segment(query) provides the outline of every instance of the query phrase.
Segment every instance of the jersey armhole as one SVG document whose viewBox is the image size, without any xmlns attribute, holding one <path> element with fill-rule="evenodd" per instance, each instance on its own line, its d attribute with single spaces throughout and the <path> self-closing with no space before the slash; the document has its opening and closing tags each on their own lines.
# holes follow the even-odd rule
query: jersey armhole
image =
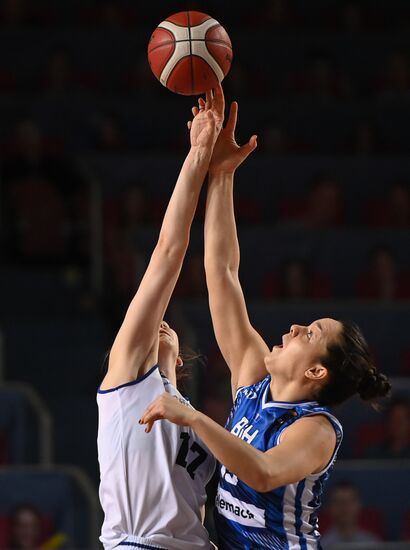
<svg viewBox="0 0 410 550">
<path fill-rule="evenodd" d="M 98 394 L 107 394 L 118 390 L 126 387 L 133 386 L 140 383 L 141 382 L 151 375 L 155 370 L 159 368 L 159 367 L 158 363 L 152 367 L 144 374 L 132 381 L 127 383 L 125 383 L 115 387 L 103 390 L 99 387 L 97 391 Z"/>
<path fill-rule="evenodd" d="M 316 412 L 309 413 L 302 416 L 302 418 L 305 418 L 313 416 L 321 416 L 325 417 L 332 427 L 335 433 L 336 437 L 336 442 L 335 447 L 329 460 L 325 467 L 319 472 L 310 474 L 311 476 L 315 476 L 319 477 L 328 471 L 334 462 L 337 453 L 340 447 L 342 441 L 343 435 L 343 429 L 339 421 L 331 414 L 324 411 L 314 411 Z M 280 433 L 277 440 L 277 444 L 280 444 L 282 434 L 288 426 L 286 426 Z"/>
<path fill-rule="evenodd" d="M 237 388 L 234 399 L 234 403 L 235 403 L 237 398 L 242 390 L 245 390 L 253 387 L 257 385 L 262 383 L 269 375 L 268 375 L 263 378 L 252 384 L 241 386 L 238 388 Z"/>
</svg>

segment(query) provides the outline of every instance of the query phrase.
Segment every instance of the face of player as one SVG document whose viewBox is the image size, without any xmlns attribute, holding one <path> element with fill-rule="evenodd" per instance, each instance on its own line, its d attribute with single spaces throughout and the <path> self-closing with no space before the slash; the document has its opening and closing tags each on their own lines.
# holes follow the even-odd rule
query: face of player
<svg viewBox="0 0 410 550">
<path fill-rule="evenodd" d="M 167 322 L 162 321 L 160 325 L 159 332 L 159 356 L 171 356 L 176 363 L 179 358 L 179 340 L 176 332 L 171 328 Z"/>
<path fill-rule="evenodd" d="M 300 379 L 301 382 L 306 382 L 306 378 L 313 380 L 324 380 L 327 374 L 327 370 L 321 363 L 321 359 L 326 355 L 328 346 L 337 342 L 342 330 L 342 326 L 340 322 L 330 318 L 318 319 L 307 326 L 293 324 L 288 332 L 282 336 L 282 344 L 275 345 L 269 355 L 265 357 L 266 368 L 272 377 L 280 376 L 286 381 L 294 381 Z"/>
</svg>

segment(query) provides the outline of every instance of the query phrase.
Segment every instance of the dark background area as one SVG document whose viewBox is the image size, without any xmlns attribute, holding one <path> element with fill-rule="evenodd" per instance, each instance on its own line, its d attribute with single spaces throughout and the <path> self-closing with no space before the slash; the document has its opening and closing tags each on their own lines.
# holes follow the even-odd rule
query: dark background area
<svg viewBox="0 0 410 550">
<path fill-rule="evenodd" d="M 386 450 L 392 438 L 385 415 L 355 403 L 339 412 L 347 433 L 340 455 L 348 478 L 352 459 L 362 473 L 357 480 L 364 506 L 361 516 L 374 519 L 364 526 L 386 541 L 410 538 L 410 500 L 399 504 L 387 495 L 403 475 L 409 488 L 410 454 L 408 400 L 410 396 L 410 264 L 410 5 L 408 1 L 277 0 L 254 2 L 162 2 L 61 0 L 57 1 L 3 0 L 0 7 L 0 320 L 2 356 L 0 378 L 0 548 L 8 547 L 15 506 L 29 501 L 40 512 L 42 539 L 61 531 L 75 547 L 93 547 L 91 525 L 98 525 L 95 391 L 103 376 L 103 361 L 156 242 L 162 217 L 189 143 L 186 125 L 195 98 L 180 97 L 163 88 L 151 73 L 146 57 L 147 42 L 153 29 L 168 15 L 187 8 L 208 12 L 224 26 L 232 39 L 234 58 L 231 72 L 224 82 L 226 101 L 239 101 L 238 141 L 242 143 L 257 132 L 259 148 L 238 172 L 235 199 L 241 249 L 241 278 L 254 324 L 272 345 L 293 322 L 306 323 L 321 315 L 356 319 L 368 339 L 378 367 L 394 379 L 395 394 L 405 403 L 391 425 L 401 427 L 403 445 L 395 455 Z M 192 230 L 191 246 L 166 319 L 176 328 L 183 345 L 202 353 L 206 361 L 194 364 L 187 390 L 195 405 L 223 424 L 230 408 L 229 378 L 211 329 L 203 267 L 203 231 L 204 196 Z M 397 460 L 398 470 L 377 462 L 381 459 Z M 379 468 L 379 494 L 370 475 Z M 387 451 L 378 456 L 375 447 Z"/>
</svg>

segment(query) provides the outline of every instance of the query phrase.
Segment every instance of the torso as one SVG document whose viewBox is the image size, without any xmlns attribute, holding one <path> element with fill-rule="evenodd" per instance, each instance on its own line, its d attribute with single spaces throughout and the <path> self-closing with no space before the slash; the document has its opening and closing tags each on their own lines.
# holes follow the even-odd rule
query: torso
<svg viewBox="0 0 410 550">
<path fill-rule="evenodd" d="M 106 549 L 121 545 L 135 548 L 138 544 L 147 549 L 185 550 L 206 549 L 210 547 L 208 534 L 201 522 L 201 510 L 206 500 L 205 486 L 211 477 L 215 467 L 214 458 L 192 430 L 181 427 L 164 420 L 155 423 L 151 433 L 145 434 L 145 427 L 137 423 L 147 406 L 165 391 L 181 397 L 179 393 L 159 371 L 156 365 L 137 380 L 110 390 L 99 390 L 97 397 L 99 410 L 98 451 L 101 475 L 100 498 L 105 515 L 100 539 Z"/>
<path fill-rule="evenodd" d="M 256 384 L 238 390 L 236 400 L 227 424 L 227 429 L 256 448 L 264 452 L 279 444 L 284 430 L 294 422 L 303 417 L 320 414 L 326 416 L 334 428 L 336 435 L 336 448 L 331 460 L 322 471 L 311 475 L 297 483 L 287 485 L 266 493 L 258 493 L 229 472 L 222 465 L 217 495 L 215 517 L 219 540 L 219 549 L 224 550 L 242 549 L 297 550 L 311 550 L 319 548 L 319 535 L 317 519 L 317 511 L 321 502 L 321 495 L 342 438 L 342 429 L 340 424 L 327 408 L 319 406 L 316 402 L 288 403 L 269 401 L 269 387 L 271 379 L 269 375 L 263 380 Z"/>
</svg>

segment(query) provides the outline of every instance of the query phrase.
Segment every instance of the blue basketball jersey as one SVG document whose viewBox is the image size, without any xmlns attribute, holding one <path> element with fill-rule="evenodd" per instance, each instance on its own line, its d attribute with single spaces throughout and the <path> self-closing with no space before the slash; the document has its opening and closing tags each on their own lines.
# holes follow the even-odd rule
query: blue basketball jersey
<svg viewBox="0 0 410 550">
<path fill-rule="evenodd" d="M 323 488 L 335 459 L 343 434 L 341 425 L 326 407 L 321 406 L 316 402 L 276 402 L 271 400 L 270 393 L 271 378 L 269 374 L 266 378 L 256 384 L 239 389 L 226 428 L 235 435 L 263 452 L 279 444 L 282 432 L 290 425 L 302 417 L 320 414 L 328 417 L 336 432 L 336 447 L 328 466 L 321 472 L 311 475 L 296 483 L 277 488 L 269 492 L 256 492 L 221 465 L 219 485 L 216 499 L 215 518 L 220 550 L 286 550 L 315 550 L 320 549 L 317 513 L 320 506 Z"/>
</svg>

